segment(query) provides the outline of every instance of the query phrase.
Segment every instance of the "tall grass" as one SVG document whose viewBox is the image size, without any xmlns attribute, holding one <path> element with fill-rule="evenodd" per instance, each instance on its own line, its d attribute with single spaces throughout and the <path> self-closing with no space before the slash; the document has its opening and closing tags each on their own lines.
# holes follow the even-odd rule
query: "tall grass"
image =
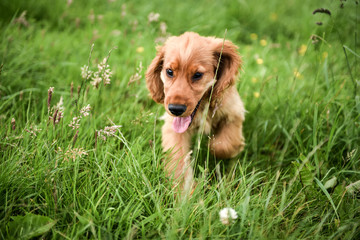
<svg viewBox="0 0 360 240">
<path fill-rule="evenodd" d="M 359 86 L 359 42 L 358 37 L 359 7 L 357 1 L 254 2 L 238 1 L 185 1 L 165 4 L 161 1 L 73 1 L 70 5 L 61 0 L 50 4 L 46 1 L 4 1 L 0 3 L 0 127 L 0 238 L 93 238 L 97 239 L 138 238 L 177 238 L 324 239 L 356 239 L 360 237 L 359 166 L 360 107 Z M 194 162 L 197 187 L 190 198 L 180 201 L 163 172 L 160 130 L 162 122 L 159 118 L 165 110 L 150 99 L 144 83 L 144 71 L 155 55 L 155 41 L 160 42 L 169 35 L 178 35 L 185 31 L 196 31 L 203 35 L 223 36 L 227 28 L 227 38 L 237 44 L 245 63 L 237 86 L 247 110 L 244 132 L 246 140 L 245 150 L 234 161 L 234 165 L 210 155 L 204 136 Z M 109 85 L 100 84 L 98 88 L 91 86 L 92 79 L 82 78 L 80 68 L 87 64 L 94 72 L 106 56 L 113 74 Z M 225 207 L 235 208 L 238 217 L 232 225 L 223 225 L 219 219 L 219 210 Z M 148 16 L 152 12 L 161 14 L 157 21 L 149 21 Z M 74 129 L 68 125 L 80 116 L 79 127 Z M 321 8 L 328 9 L 332 15 L 312 12 Z M 48 109 L 48 90 L 54 86 L 50 105 Z M 86 117 L 81 109 L 89 104 L 91 109 Z M 62 115 L 60 119 L 58 103 L 63 97 Z"/>
</svg>

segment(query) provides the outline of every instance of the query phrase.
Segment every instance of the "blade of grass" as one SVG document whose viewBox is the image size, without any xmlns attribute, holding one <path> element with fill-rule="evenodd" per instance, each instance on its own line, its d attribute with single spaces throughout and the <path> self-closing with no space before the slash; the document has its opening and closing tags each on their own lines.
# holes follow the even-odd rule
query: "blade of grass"
<svg viewBox="0 0 360 240">
<path fill-rule="evenodd" d="M 328 199 L 330 203 L 334 210 L 336 216 L 339 221 L 340 219 L 340 218 L 338 214 L 337 209 L 330 195 L 327 190 L 326 190 L 324 186 L 319 179 L 315 177 L 316 178 L 314 178 L 316 182 L 325 195 Z"/>
</svg>

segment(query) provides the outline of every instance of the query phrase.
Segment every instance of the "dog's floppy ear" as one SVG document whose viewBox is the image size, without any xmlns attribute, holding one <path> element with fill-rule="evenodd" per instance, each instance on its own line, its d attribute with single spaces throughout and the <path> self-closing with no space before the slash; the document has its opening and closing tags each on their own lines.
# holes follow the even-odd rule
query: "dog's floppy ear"
<svg viewBox="0 0 360 240">
<path fill-rule="evenodd" d="M 214 56 L 216 64 L 215 67 L 215 72 L 217 67 L 221 53 L 221 58 L 219 66 L 217 73 L 216 80 L 217 80 L 214 86 L 212 97 L 213 98 L 221 97 L 221 95 L 225 89 L 235 84 L 237 74 L 242 62 L 237 50 L 238 47 L 231 42 L 227 40 L 223 43 L 223 39 L 214 39 Z"/>
<path fill-rule="evenodd" d="M 164 88 L 163 83 L 160 76 L 163 65 L 163 61 L 164 55 L 163 47 L 158 47 L 157 50 L 157 54 L 155 58 L 152 61 L 147 70 L 146 75 L 146 83 L 147 87 L 150 92 L 151 96 L 155 102 L 159 103 L 163 103 L 165 95 L 164 94 Z"/>
</svg>

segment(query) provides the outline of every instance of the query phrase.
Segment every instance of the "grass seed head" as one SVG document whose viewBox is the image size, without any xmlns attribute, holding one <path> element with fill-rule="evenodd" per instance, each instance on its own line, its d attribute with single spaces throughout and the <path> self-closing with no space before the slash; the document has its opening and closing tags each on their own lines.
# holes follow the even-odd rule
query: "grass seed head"
<svg viewBox="0 0 360 240">
<path fill-rule="evenodd" d="M 73 97 L 73 91 L 74 85 L 73 87 L 73 82 L 71 82 L 70 90 L 70 94 L 71 100 Z"/>
<path fill-rule="evenodd" d="M 313 12 L 313 14 L 319 13 L 323 13 L 328 15 L 331 16 L 331 14 L 330 10 L 322 8 L 317 8 L 319 9 L 315 9 Z"/>
<path fill-rule="evenodd" d="M 157 22 L 159 20 L 160 16 L 160 14 L 158 13 L 151 12 L 148 16 L 148 23 L 155 22 Z"/>
<path fill-rule="evenodd" d="M 11 127 L 13 131 L 16 129 L 16 123 L 15 118 L 12 118 L 11 123 Z"/>
<path fill-rule="evenodd" d="M 67 125 L 70 127 L 74 130 L 79 128 L 80 126 L 80 122 L 81 118 L 77 117 L 75 117 L 71 120 L 73 121 L 69 124 Z"/>
<path fill-rule="evenodd" d="M 161 22 L 160 25 L 160 31 L 162 35 L 166 35 L 167 33 L 167 26 L 165 22 Z"/>
<path fill-rule="evenodd" d="M 88 105 L 83 107 L 80 111 L 80 114 L 85 117 L 88 116 L 91 109 L 91 107 L 89 103 Z"/>
<path fill-rule="evenodd" d="M 56 123 L 58 112 L 60 110 L 56 109 L 54 114 L 53 117 L 53 123 L 55 126 Z"/>
<path fill-rule="evenodd" d="M 14 19 L 14 22 L 12 23 L 21 25 L 25 27 L 29 27 L 30 24 L 29 23 L 26 18 L 27 11 L 23 11 L 19 17 Z"/>
<path fill-rule="evenodd" d="M 77 130 L 75 136 L 74 134 L 73 142 L 73 146 L 74 146 L 77 140 L 78 136 L 79 130 Z"/>
<path fill-rule="evenodd" d="M 54 89 L 54 87 L 50 87 L 48 90 L 48 96 L 47 103 L 48 109 L 50 112 L 50 108 L 52 96 Z"/>
<path fill-rule="evenodd" d="M 139 84 L 140 79 L 141 81 L 142 75 L 141 75 L 143 68 L 141 60 L 139 64 L 139 65 L 136 70 L 136 73 L 131 76 L 129 82 L 128 81 L 128 86 L 135 82 L 138 82 Z"/>
<path fill-rule="evenodd" d="M 103 129 L 96 131 L 97 135 L 96 136 L 101 138 L 102 140 L 106 141 L 107 137 L 113 136 L 116 132 L 116 131 L 123 126 L 119 125 L 114 125 L 112 126 L 107 126 Z"/>
<path fill-rule="evenodd" d="M 82 78 L 87 80 L 88 79 L 89 79 L 93 72 L 90 70 L 89 71 L 89 66 L 85 65 L 82 67 L 81 68 L 81 74 Z"/>
</svg>

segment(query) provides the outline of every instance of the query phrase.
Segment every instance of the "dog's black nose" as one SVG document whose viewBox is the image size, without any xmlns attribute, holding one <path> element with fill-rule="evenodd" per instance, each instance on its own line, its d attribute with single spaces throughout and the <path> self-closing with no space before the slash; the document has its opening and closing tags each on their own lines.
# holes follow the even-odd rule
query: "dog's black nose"
<svg viewBox="0 0 360 240">
<path fill-rule="evenodd" d="M 180 116 L 181 115 L 185 112 L 187 108 L 186 105 L 176 104 L 169 104 L 168 107 L 169 111 L 176 116 Z"/>
</svg>

